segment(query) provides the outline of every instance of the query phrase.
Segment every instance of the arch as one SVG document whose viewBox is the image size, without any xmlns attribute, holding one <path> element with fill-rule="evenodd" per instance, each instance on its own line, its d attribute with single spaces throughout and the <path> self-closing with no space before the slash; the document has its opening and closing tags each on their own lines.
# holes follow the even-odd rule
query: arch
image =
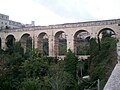
<svg viewBox="0 0 120 90">
<path fill-rule="evenodd" d="M 49 43 L 48 38 L 49 38 L 47 34 L 48 33 L 43 32 L 39 34 L 38 37 L 37 46 L 38 44 L 38 49 L 40 50 L 41 54 L 47 56 L 45 55 L 49 55 Z"/>
<path fill-rule="evenodd" d="M 100 34 L 104 31 L 108 30 L 112 32 L 113 32 L 112 35 L 116 35 L 115 31 L 113 29 L 109 28 L 105 28 L 101 29 L 98 33 L 97 36 L 98 38 Z"/>
<path fill-rule="evenodd" d="M 42 32 L 40 33 L 39 33 L 38 37 L 41 38 L 42 38 L 46 35 L 48 38 L 48 34 L 46 32 Z"/>
<path fill-rule="evenodd" d="M 32 48 L 32 36 L 31 38 L 30 34 L 26 33 L 22 35 L 20 39 L 21 46 L 24 48 L 24 52 L 29 52 Z"/>
<path fill-rule="evenodd" d="M 100 30 L 97 35 L 97 40 L 99 45 L 99 49 L 101 49 L 101 38 L 103 37 L 103 33 L 104 31 L 110 34 L 110 36 L 115 37 L 116 39 L 116 34 L 114 30 L 110 28 L 104 28 Z"/>
<path fill-rule="evenodd" d="M 63 31 L 58 31 L 57 33 L 56 31 L 55 38 L 54 44 L 55 42 L 54 46 L 54 50 L 56 51 L 54 51 L 56 58 L 58 54 L 59 55 L 65 55 L 67 51 L 67 42 L 66 33 Z"/>
<path fill-rule="evenodd" d="M 29 36 L 30 38 L 30 34 L 26 33 L 25 33 L 21 36 L 20 41 L 22 40 L 26 40 Z"/>
<path fill-rule="evenodd" d="M 90 33 L 86 30 L 78 30 L 76 33 L 75 31 L 74 38 L 77 37 L 78 34 L 82 32 L 87 32 L 89 35 L 90 38 Z"/>
<path fill-rule="evenodd" d="M 5 41 L 7 48 L 10 48 L 14 45 L 15 41 L 15 37 L 14 36 L 10 34 L 10 35 L 7 36 L 5 40 Z"/>
<path fill-rule="evenodd" d="M 55 37 L 58 38 L 60 34 L 61 35 L 62 33 L 66 33 L 63 31 L 59 31 L 55 33 Z"/>
<path fill-rule="evenodd" d="M 88 50 L 89 52 L 89 43 L 90 45 L 89 41 L 90 37 L 90 33 L 86 30 L 78 30 L 74 35 L 74 51 L 76 55 L 88 55 L 89 54 Z"/>
</svg>

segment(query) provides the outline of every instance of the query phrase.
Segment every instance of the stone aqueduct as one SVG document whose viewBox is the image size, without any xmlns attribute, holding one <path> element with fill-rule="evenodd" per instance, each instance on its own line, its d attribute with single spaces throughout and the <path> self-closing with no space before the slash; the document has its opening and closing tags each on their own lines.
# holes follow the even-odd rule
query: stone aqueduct
<svg viewBox="0 0 120 90">
<path fill-rule="evenodd" d="M 74 46 L 75 39 L 75 35 L 80 32 L 84 30 L 88 32 L 89 32 L 90 36 L 91 37 L 98 38 L 99 35 L 101 31 L 106 30 L 106 29 L 109 30 L 113 31 L 116 37 L 116 38 L 120 39 L 120 19 L 114 19 L 112 20 L 93 21 L 85 22 L 71 23 L 59 24 L 55 25 L 43 26 L 38 26 L 27 28 L 16 29 L 4 30 L 0 31 L 1 44 L 1 48 L 3 49 L 7 48 L 6 47 L 7 38 L 12 37 L 16 40 L 14 41 L 21 41 L 24 48 L 25 41 L 26 43 L 26 38 L 31 37 L 32 37 L 32 41 L 35 48 L 37 48 L 39 47 L 38 43 L 38 39 L 40 41 L 45 34 L 48 36 L 48 40 L 49 44 L 48 43 L 49 49 L 49 56 L 55 57 L 56 54 L 58 54 L 57 51 L 56 44 L 57 40 L 55 39 L 59 36 L 58 35 L 64 32 L 66 34 L 67 42 L 67 50 L 70 49 L 74 52 L 75 50 L 75 44 Z"/>
</svg>

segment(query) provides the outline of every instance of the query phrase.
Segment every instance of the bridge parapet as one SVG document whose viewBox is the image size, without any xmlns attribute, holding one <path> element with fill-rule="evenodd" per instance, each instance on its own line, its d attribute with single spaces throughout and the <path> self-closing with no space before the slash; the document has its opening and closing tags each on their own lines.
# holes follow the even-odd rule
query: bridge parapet
<svg viewBox="0 0 120 90">
<path fill-rule="evenodd" d="M 60 24 L 45 26 L 37 26 L 24 28 L 16 29 L 10 29 L 2 30 L 2 31 L 7 33 L 8 32 L 12 32 L 23 31 L 27 31 L 40 30 L 54 29 L 70 28 L 81 27 L 94 26 L 108 25 L 112 25 L 116 24 L 119 25 L 120 23 L 120 19 L 114 19 L 112 20 L 108 20 L 94 21 L 83 22 L 71 23 Z"/>
</svg>

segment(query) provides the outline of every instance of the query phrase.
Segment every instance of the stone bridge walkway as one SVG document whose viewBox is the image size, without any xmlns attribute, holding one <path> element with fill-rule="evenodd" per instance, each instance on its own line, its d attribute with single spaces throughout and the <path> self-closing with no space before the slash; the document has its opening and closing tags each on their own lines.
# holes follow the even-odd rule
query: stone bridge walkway
<svg viewBox="0 0 120 90">
<path fill-rule="evenodd" d="M 116 64 L 116 65 L 113 71 L 112 72 L 112 73 L 107 82 L 103 90 L 120 90 L 120 63 Z"/>
</svg>

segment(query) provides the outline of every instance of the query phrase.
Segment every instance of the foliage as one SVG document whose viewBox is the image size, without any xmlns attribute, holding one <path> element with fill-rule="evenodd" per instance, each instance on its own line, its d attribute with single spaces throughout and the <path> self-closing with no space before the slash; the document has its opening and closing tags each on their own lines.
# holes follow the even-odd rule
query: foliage
<svg viewBox="0 0 120 90">
<path fill-rule="evenodd" d="M 76 51 L 77 55 L 89 55 L 90 43 L 90 38 L 88 37 L 84 39 L 79 39 L 75 42 L 76 44 L 76 49 L 77 53 Z"/>
<path fill-rule="evenodd" d="M 65 71 L 72 75 L 73 75 L 74 79 L 76 79 L 76 71 L 77 65 L 76 67 L 77 63 L 77 58 L 74 53 L 70 50 L 68 50 L 65 60 Z"/>
<path fill-rule="evenodd" d="M 59 55 L 66 55 L 67 51 L 67 43 L 66 39 L 59 39 Z"/>
<path fill-rule="evenodd" d="M 49 71 L 50 74 L 49 83 L 51 87 L 52 90 L 65 90 L 67 86 L 68 87 L 71 87 L 74 81 L 74 79 L 72 79 L 71 75 L 64 71 L 64 65 L 62 61 L 59 61 L 58 63 L 51 66 L 50 69 L 50 73 Z"/>
<path fill-rule="evenodd" d="M 49 53 L 49 48 L 48 45 L 49 47 L 48 43 L 48 39 L 46 37 L 43 41 L 43 55 L 48 55 Z"/>
<path fill-rule="evenodd" d="M 34 79 L 36 78 L 25 78 L 23 82 L 21 84 L 22 87 L 21 90 L 40 90 L 42 86 L 42 85 L 44 83 L 40 82 L 39 78 Z"/>
<path fill-rule="evenodd" d="M 0 83 L 1 87 L 0 85 L 1 90 L 3 89 L 4 90 L 8 90 L 9 87 L 9 89 L 13 89 L 15 90 L 19 88 L 20 80 L 20 70 L 19 72 L 20 68 L 19 66 L 21 65 L 21 64 L 23 60 L 22 53 L 21 49 L 18 49 L 18 47 L 21 48 L 18 44 L 17 42 L 16 44 L 10 47 L 13 49 L 7 49 L 7 51 L 2 51 L 0 55 L 1 58 L 2 56 L 1 61 L 5 62 L 3 63 L 1 63 L 1 65 L 4 70 L 1 70 L 4 72 L 0 74 L 2 74 L 1 79 L 1 85 Z M 8 51 L 10 50 L 11 52 Z"/>
<path fill-rule="evenodd" d="M 91 77 L 91 80 L 94 81 L 98 79 L 100 79 L 101 84 L 101 88 L 102 90 L 104 86 L 106 81 L 107 81 L 108 78 L 115 65 L 117 60 L 116 57 L 116 46 L 117 40 L 115 38 L 111 37 L 111 33 L 110 36 L 108 33 L 104 32 L 103 35 L 102 40 L 101 38 L 100 45 L 101 49 L 99 51 L 98 45 L 95 41 L 97 40 L 93 39 L 90 41 L 92 42 L 90 46 L 91 46 L 91 54 L 89 59 L 90 61 L 90 68 L 89 72 Z"/>
<path fill-rule="evenodd" d="M 28 57 L 29 57 L 33 48 L 32 45 L 32 38 L 30 37 L 28 37 L 26 41 L 26 45 L 25 56 Z"/>
<path fill-rule="evenodd" d="M 82 90 L 87 89 L 91 86 L 91 90 L 96 90 L 97 83 L 96 80 L 100 79 L 100 84 L 101 90 L 102 90 L 113 68 L 116 63 L 116 44 L 117 40 L 109 35 L 105 32 L 104 31 L 102 38 L 99 43 L 98 41 L 97 43 L 97 39 L 93 38 L 89 39 L 88 40 L 90 44 L 89 49 L 87 48 L 85 53 L 88 52 L 90 53 L 90 56 L 88 60 L 84 60 L 78 61 L 78 60 L 74 53 L 70 50 L 66 53 L 65 48 L 66 48 L 65 43 L 61 45 L 61 54 L 66 54 L 65 60 L 58 61 L 58 59 L 57 58 L 49 57 L 43 57 L 39 50 L 35 49 L 32 48 L 32 39 L 28 39 L 27 43 L 27 49 L 25 54 L 24 51 L 22 47 L 21 46 L 20 42 L 13 43 L 8 46 L 8 49 L 4 51 L 0 49 L 0 90 Z M 90 77 L 89 79 L 85 79 L 82 77 L 87 75 L 91 76 Z M 44 43 L 45 47 L 43 48 L 46 48 L 48 43 Z M 46 52 L 48 52 L 46 49 L 44 54 L 48 54 Z M 82 49 L 80 50 L 86 49 L 82 47 Z M 100 45 L 100 50 L 99 48 Z"/>
<path fill-rule="evenodd" d="M 23 71 L 23 72 L 27 78 L 35 78 L 39 77 L 44 76 L 47 74 L 47 70 L 48 68 L 47 63 L 42 60 L 44 59 L 38 58 L 30 58 L 32 57 L 28 58 L 28 60 L 26 60 L 22 63 L 21 67 Z"/>
</svg>

